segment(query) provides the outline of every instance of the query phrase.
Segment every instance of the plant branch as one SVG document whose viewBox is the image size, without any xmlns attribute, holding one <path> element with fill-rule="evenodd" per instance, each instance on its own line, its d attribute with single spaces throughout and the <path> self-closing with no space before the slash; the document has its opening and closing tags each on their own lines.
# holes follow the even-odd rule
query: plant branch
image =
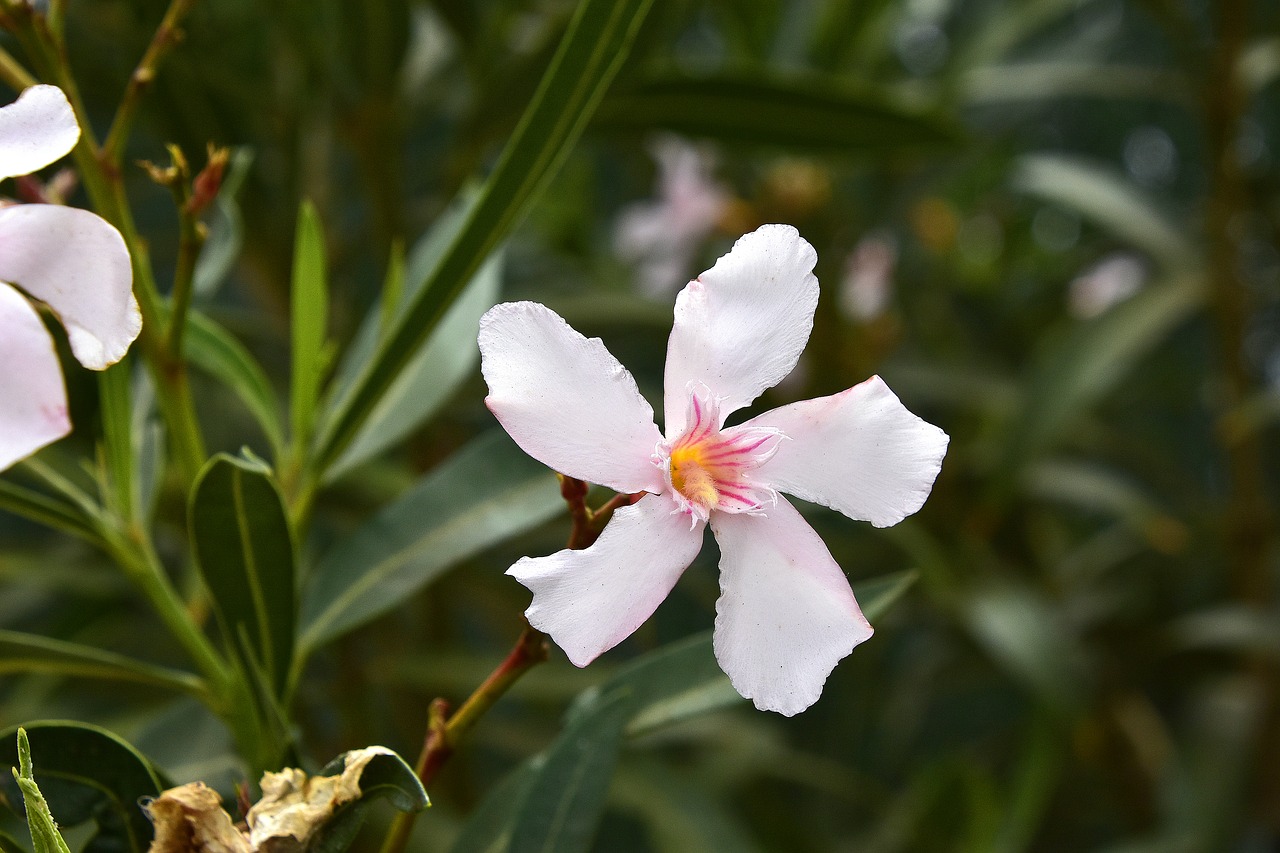
<svg viewBox="0 0 1280 853">
<path fill-rule="evenodd" d="M 548 644 L 546 635 L 525 622 L 522 632 L 508 656 L 451 716 L 446 700 L 437 697 L 430 706 L 426 736 L 415 769 L 424 786 L 429 786 L 463 737 L 526 672 L 548 658 Z M 572 524 L 567 546 L 571 550 L 586 549 L 595 542 L 615 509 L 635 502 L 641 495 L 617 494 L 595 511 L 584 503 L 590 486 L 583 481 L 558 474 L 561 495 L 568 506 Z M 394 820 L 382 848 L 382 853 L 402 853 L 416 819 L 416 813 L 400 813 Z"/>
<path fill-rule="evenodd" d="M 131 76 L 102 148 L 102 156 L 110 163 L 119 164 L 142 96 L 154 80 L 159 66 L 171 50 L 182 38 L 181 23 L 194 4 L 194 0 L 172 0 L 146 51 Z"/>
</svg>

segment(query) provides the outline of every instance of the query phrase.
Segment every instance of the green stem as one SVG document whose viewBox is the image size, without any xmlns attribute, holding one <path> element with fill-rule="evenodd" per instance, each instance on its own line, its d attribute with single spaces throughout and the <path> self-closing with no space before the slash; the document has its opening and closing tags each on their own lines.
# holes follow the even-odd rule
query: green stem
<svg viewBox="0 0 1280 853">
<path fill-rule="evenodd" d="M 448 703 L 439 698 L 433 701 L 429 710 L 427 732 L 415 769 L 424 787 L 428 787 L 463 737 L 526 672 L 547 658 L 547 636 L 526 624 L 521 635 L 503 663 L 493 671 L 452 716 L 448 715 Z M 417 812 L 401 812 L 395 817 L 382 846 L 382 853 L 399 853 L 403 851 L 417 818 Z"/>
<path fill-rule="evenodd" d="M 180 212 L 180 240 L 173 287 L 166 349 L 171 360 L 179 362 L 182 358 L 183 336 L 192 296 L 196 263 L 205 239 L 199 223 L 194 215 L 182 208 Z"/>
<path fill-rule="evenodd" d="M 19 92 L 39 83 L 7 50 L 0 48 L 0 79 L 11 88 Z"/>
<path fill-rule="evenodd" d="M 155 78 L 158 68 L 170 51 L 181 39 L 181 23 L 194 4 L 194 0 L 172 0 L 146 51 L 132 74 L 102 148 L 102 155 L 108 162 L 119 164 L 143 94 Z"/>
<path fill-rule="evenodd" d="M 226 663 L 194 620 L 145 537 L 127 534 L 117 530 L 102 530 L 107 550 L 145 596 L 173 636 L 185 650 L 211 687 L 211 695 L 226 698 L 232 677 Z M 214 707 L 215 712 L 222 713 L 227 709 Z"/>
</svg>

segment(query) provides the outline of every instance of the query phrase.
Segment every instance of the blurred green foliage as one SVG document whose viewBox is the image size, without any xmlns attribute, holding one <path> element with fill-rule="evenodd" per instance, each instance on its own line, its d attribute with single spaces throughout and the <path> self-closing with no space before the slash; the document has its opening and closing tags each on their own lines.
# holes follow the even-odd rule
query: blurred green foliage
<svg viewBox="0 0 1280 853">
<path fill-rule="evenodd" d="M 1280 608 L 1277 604 L 1280 377 L 1280 6 L 1260 0 L 658 0 L 585 134 L 495 260 L 449 285 L 480 301 L 437 326 L 436 356 L 406 368 L 401 408 L 373 416 L 401 442 L 356 441 L 319 494 L 299 559 L 302 644 L 315 654 L 291 686 L 297 758 L 306 765 L 373 742 L 416 755 L 434 696 L 460 702 L 495 667 L 517 634 L 527 592 L 501 574 L 519 555 L 557 551 L 569 529 L 553 478 L 529 468 L 494 430 L 469 347 L 485 296 L 543 300 L 586 334 L 601 336 L 653 400 L 659 393 L 670 302 L 636 295 L 635 271 L 614 252 L 614 227 L 626 206 L 653 194 L 653 134 L 673 130 L 715 146 L 715 177 L 736 199 L 684 274 L 693 277 L 756 223 L 791 222 L 818 249 L 822 302 L 802 368 L 759 406 L 835 392 L 878 372 L 910 408 L 953 436 L 942 474 L 923 511 L 883 532 L 810 506 L 804 510 L 855 584 L 909 570 L 920 579 L 876 624 L 877 634 L 834 671 L 817 706 L 789 720 L 717 700 L 646 730 L 609 684 L 632 659 L 708 628 L 717 592 L 714 548 L 702 555 L 655 617 L 617 650 L 580 672 L 555 651 L 484 719 L 433 786 L 410 849 L 491 849 L 480 829 L 534 825 L 565 798 L 601 824 L 567 828 L 563 848 L 608 851 L 1253 851 L 1280 844 Z M 294 410 L 286 416 L 293 330 L 306 323 L 308 370 L 327 370 L 324 340 L 337 341 L 339 381 L 401 301 L 377 301 L 389 281 L 408 295 L 438 266 L 441 235 L 514 132 L 574 10 L 568 0 L 218 0 L 197 5 L 145 102 L 127 159 L 161 160 L 168 141 L 197 161 L 209 141 L 238 149 L 199 267 L 189 350 L 209 450 L 280 458 L 284 423 L 308 429 L 317 390 L 292 375 Z M 63 717 L 102 725 L 126 738 L 176 783 L 201 778 L 228 792 L 246 775 L 220 722 L 189 697 L 181 649 L 58 504 L 52 517 L 86 542 L 0 515 L 0 723 Z M 71 64 L 100 134 L 166 6 L 161 0 L 77 0 L 66 11 Z M 169 195 L 130 166 L 124 179 L 163 282 L 177 263 L 177 222 Z M 184 566 L 188 522 L 173 482 L 144 483 L 162 561 Z M 849 309 L 857 246 L 870 235 L 891 256 L 886 308 L 869 314 Z M 325 252 L 308 286 L 330 309 L 296 302 L 295 238 Z M 88 488 L 76 456 L 93 451 L 84 429 L 39 460 Z M 76 423 L 91 423 L 98 405 L 93 383 L 70 377 Z M 587 773 L 577 790 L 536 783 L 561 762 Z M 283 697 L 285 673 L 264 654 L 266 694 Z M 355 575 L 372 565 L 382 586 L 356 589 Z M 39 650 L 10 641 L 21 630 L 49 640 Z M 5 488 L 38 489 L 20 470 L 4 477 Z M 369 847 L 390 816 L 374 811 Z"/>
</svg>

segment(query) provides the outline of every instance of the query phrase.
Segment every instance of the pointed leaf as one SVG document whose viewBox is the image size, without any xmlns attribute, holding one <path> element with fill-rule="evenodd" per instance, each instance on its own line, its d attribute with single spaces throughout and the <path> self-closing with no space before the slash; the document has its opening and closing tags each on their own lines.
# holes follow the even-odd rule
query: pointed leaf
<svg viewBox="0 0 1280 853">
<path fill-rule="evenodd" d="M 291 289 L 292 366 L 291 381 L 291 420 L 293 441 L 300 447 L 309 441 L 316 411 L 322 377 L 326 366 L 326 332 L 328 312 L 328 276 L 322 227 L 314 206 L 309 202 L 303 202 L 299 211 L 296 236 Z"/>
<path fill-rule="evenodd" d="M 1016 188 L 1073 210 L 1148 254 L 1170 272 L 1181 275 L 1199 266 L 1197 249 L 1187 231 L 1169 220 L 1157 205 L 1121 174 L 1105 166 L 1076 158 L 1051 155 L 1027 155 L 1020 160 L 1013 181 Z"/>
<path fill-rule="evenodd" d="M 27 735 L 24 729 L 18 728 L 17 735 L 18 768 L 13 768 L 14 780 L 20 789 L 26 812 L 29 830 L 35 853 L 70 853 L 69 848 L 59 832 L 47 804 L 35 780 Z"/>
<path fill-rule="evenodd" d="M 597 689 L 585 692 L 575 703 L 571 715 L 585 712 L 602 696 L 610 696 L 620 690 L 626 690 L 632 698 L 633 715 L 627 724 L 627 736 L 636 737 L 694 717 L 739 704 L 745 701 L 733 688 L 714 656 L 711 631 L 706 631 L 667 645 L 636 658 Z M 916 581 L 917 572 L 903 571 L 860 583 L 854 589 L 867 620 L 879 619 Z"/>
<path fill-rule="evenodd" d="M 308 651 L 396 606 L 459 561 L 545 521 L 563 510 L 554 474 L 519 450 L 500 430 L 473 441 L 425 477 L 417 486 L 379 513 L 322 557 L 308 577 L 303 597 L 301 644 Z"/>
<path fill-rule="evenodd" d="M 148 663 L 92 647 L 15 631 L 0 630 L 0 674 L 27 672 L 51 673 L 150 684 L 202 696 L 207 688 L 200 678 L 192 674 Z"/>
<path fill-rule="evenodd" d="M 448 400 L 478 364 L 477 330 L 480 318 L 498 299 L 502 275 L 501 253 L 496 253 L 481 268 L 444 317 L 440 324 L 380 399 L 376 408 L 368 417 L 354 442 L 326 473 L 327 480 L 335 478 L 401 441 L 428 419 Z M 375 311 L 365 324 L 382 319 Z"/>
<path fill-rule="evenodd" d="M 254 417 L 269 441 L 274 452 L 279 454 L 283 443 L 283 433 L 275 391 L 264 370 L 244 346 L 227 330 L 205 315 L 193 311 L 188 314 L 188 324 L 185 331 L 185 351 L 193 364 L 217 379 L 234 393 Z"/>
<path fill-rule="evenodd" d="M 478 270 L 519 221 L 565 160 L 626 56 L 653 0 L 584 0 L 578 6 L 549 69 L 471 211 L 426 284 L 409 301 L 405 311 L 351 391 L 339 403 L 336 416 L 318 444 L 317 466 L 321 471 L 339 457 L 357 436 L 363 423 Z"/>
<path fill-rule="evenodd" d="M 937 115 L 906 106 L 888 92 L 854 86 L 833 77 L 813 76 L 780 77 L 767 75 L 725 74 L 708 77 L 676 77 L 654 80 L 633 91 L 609 97 L 597 112 L 597 127 L 633 132 L 659 128 L 698 138 L 708 138 L 732 145 L 745 142 L 809 151 L 849 153 L 897 151 L 905 147 L 919 148 L 957 145 L 962 136 L 958 126 Z"/>
<path fill-rule="evenodd" d="M 209 462 L 197 478 L 190 507 L 190 527 L 197 564 L 211 596 L 229 647 L 233 647 L 248 672 L 261 668 L 278 697 L 283 695 L 292 660 L 296 617 L 294 551 L 292 535 L 278 488 L 264 466 L 221 454 Z"/>
<path fill-rule="evenodd" d="M 624 689 L 609 694 L 587 712 L 570 719 L 565 729 L 544 755 L 527 794 L 516 815 L 507 849 L 511 853 L 574 853 L 588 850 L 606 801 L 610 781 L 621 744 L 624 727 L 632 712 L 630 697 Z"/>
<path fill-rule="evenodd" d="M 1022 413 L 1012 421 L 1005 462 L 1007 472 L 1019 471 L 1065 434 L 1077 420 L 1130 373 L 1137 362 L 1198 309 L 1204 298 L 1203 282 L 1196 276 L 1184 276 L 1156 283 L 1100 316 L 1075 328 L 1066 339 L 1045 347 L 1034 364 L 1026 381 L 1027 395 Z"/>
<path fill-rule="evenodd" d="M 62 826 L 75 826 L 93 819 L 98 831 L 84 849 L 90 853 L 106 853 L 110 851 L 146 852 L 152 837 L 152 825 L 138 804 L 140 798 L 158 796 L 165 786 L 151 764 L 127 743 L 104 729 L 80 723 L 50 721 L 25 724 L 35 765 L 35 777 L 52 812 Z M 0 765 L 17 766 L 16 726 L 0 732 Z M 21 799 L 13 779 L 0 778 L 0 793 L 12 803 Z"/>
</svg>

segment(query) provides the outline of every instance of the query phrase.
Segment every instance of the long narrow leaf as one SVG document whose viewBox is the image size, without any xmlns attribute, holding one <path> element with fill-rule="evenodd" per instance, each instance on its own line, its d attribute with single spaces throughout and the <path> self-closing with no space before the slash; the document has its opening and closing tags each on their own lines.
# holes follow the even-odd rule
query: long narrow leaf
<svg viewBox="0 0 1280 853">
<path fill-rule="evenodd" d="M 394 607 L 457 562 L 554 516 L 563 510 L 554 475 L 522 452 L 501 433 L 494 432 L 475 440 L 423 479 L 421 483 L 328 552 L 310 574 L 303 599 L 301 645 L 308 651 Z"/>
<path fill-rule="evenodd" d="M 597 127 L 635 132 L 655 128 L 737 144 L 748 142 L 802 150 L 849 154 L 953 145 L 963 136 L 956 125 L 936 115 L 903 104 L 888 92 L 851 86 L 828 77 L 781 78 L 776 76 L 736 74 L 694 78 L 668 78 L 653 81 L 634 91 L 608 98 L 602 105 L 596 120 Z"/>
<path fill-rule="evenodd" d="M 0 630 L 0 674 L 27 672 L 51 673 L 150 684 L 201 696 L 205 690 L 204 682 L 195 675 L 145 662 L 92 647 L 16 631 Z"/>
<path fill-rule="evenodd" d="M 193 364 L 220 381 L 236 395 L 254 417 L 278 455 L 283 444 L 283 432 L 274 390 L 264 370 L 244 346 L 224 328 L 206 316 L 194 311 L 188 315 L 188 323 L 185 334 L 186 352 Z"/>
<path fill-rule="evenodd" d="M 328 306 L 328 277 L 322 228 L 317 214 L 311 202 L 303 202 L 299 212 L 295 245 L 291 291 L 292 362 L 291 417 L 293 440 L 301 448 L 309 441 L 317 407 L 322 375 L 325 367 L 325 347 Z"/>
<path fill-rule="evenodd" d="M 339 456 L 358 434 L 360 427 L 481 265 L 525 215 L 531 202 L 552 178 L 578 138 L 621 65 L 653 0 L 583 0 L 575 13 L 564 38 L 531 103 L 483 189 L 480 198 L 427 283 L 409 303 L 407 309 L 349 395 L 339 402 L 336 418 L 317 444 L 314 463 L 321 472 Z"/>
<path fill-rule="evenodd" d="M 294 547 L 280 492 L 267 472 L 254 464 L 220 454 L 205 467 L 196 482 L 190 509 L 190 526 L 198 567 L 212 598 L 228 643 L 240 656 L 246 672 L 263 669 L 278 697 L 283 695 L 292 663 L 295 624 Z"/>
</svg>

